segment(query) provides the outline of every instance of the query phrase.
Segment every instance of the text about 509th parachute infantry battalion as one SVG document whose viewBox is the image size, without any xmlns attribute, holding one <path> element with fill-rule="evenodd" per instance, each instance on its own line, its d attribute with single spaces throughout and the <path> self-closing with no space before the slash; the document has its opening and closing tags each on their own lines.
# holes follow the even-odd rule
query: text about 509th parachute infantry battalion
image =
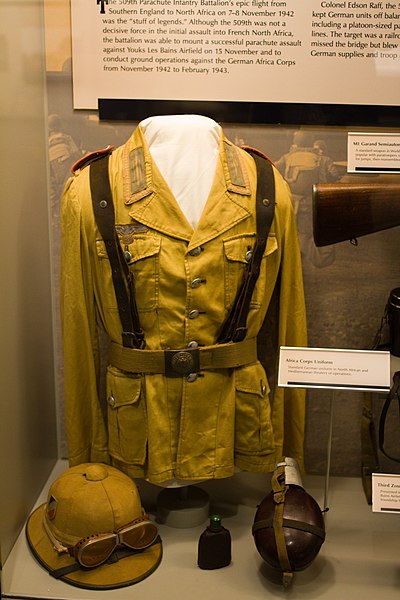
<svg viewBox="0 0 400 600">
<path fill-rule="evenodd" d="M 295 0 L 108 0 L 95 6 L 94 1 L 91 10 L 95 9 L 96 29 L 97 67 L 105 74 L 118 74 L 119 78 L 136 74 L 146 81 L 146 75 L 173 76 L 175 83 L 199 79 L 204 87 L 205 77 L 214 76 L 214 80 L 255 81 L 260 77 L 296 78 L 300 73 L 327 72 L 337 60 L 348 70 L 371 70 L 372 66 L 384 64 L 387 72 L 398 68 L 400 36 L 400 2 L 311 1 L 303 4 Z M 71 0 L 75 10 L 82 10 L 82 0 Z"/>
</svg>

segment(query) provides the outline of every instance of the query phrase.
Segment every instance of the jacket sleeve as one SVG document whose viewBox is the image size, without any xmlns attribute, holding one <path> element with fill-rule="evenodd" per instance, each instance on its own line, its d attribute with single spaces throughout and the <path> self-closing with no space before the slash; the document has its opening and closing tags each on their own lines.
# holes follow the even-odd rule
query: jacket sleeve
<svg viewBox="0 0 400 600">
<path fill-rule="evenodd" d="M 281 346 L 293 346 L 302 347 L 307 345 L 307 336 L 306 313 L 303 284 L 301 257 L 298 240 L 297 229 L 289 188 L 285 181 L 277 174 L 276 179 L 276 193 L 278 213 L 277 218 L 277 234 L 281 251 L 281 261 L 277 304 L 278 310 L 278 351 Z M 273 410 L 272 414 L 277 452 L 282 449 L 282 456 L 289 456 L 297 460 L 301 469 L 304 469 L 304 452 L 303 448 L 305 424 L 305 390 L 298 388 L 288 388 L 276 387 L 273 403 Z"/>
<path fill-rule="evenodd" d="M 91 249 L 87 233 L 94 224 L 85 222 L 82 200 L 89 194 L 88 186 L 80 185 L 79 176 L 68 181 L 63 194 L 61 208 L 61 232 L 62 240 L 61 255 L 60 300 L 64 361 L 64 405 L 70 464 L 74 465 L 84 462 L 108 462 L 107 437 L 98 394 L 98 381 L 100 357 L 95 312 L 95 300 L 90 253 Z"/>
</svg>

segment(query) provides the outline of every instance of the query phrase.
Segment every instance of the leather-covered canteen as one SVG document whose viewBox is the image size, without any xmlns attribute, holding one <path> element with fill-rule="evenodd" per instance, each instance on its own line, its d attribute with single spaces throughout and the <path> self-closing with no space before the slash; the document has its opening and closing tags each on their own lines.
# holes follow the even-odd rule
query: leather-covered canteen
<svg viewBox="0 0 400 600">
<path fill-rule="evenodd" d="M 278 463 L 272 477 L 272 491 L 262 500 L 257 509 L 252 530 L 257 550 L 263 559 L 271 569 L 281 577 L 283 586 L 287 587 L 291 585 L 294 572 L 303 570 L 309 566 L 318 554 L 325 539 L 325 526 L 322 512 L 318 504 L 312 496 L 303 488 L 297 463 L 294 459 L 287 457 L 282 462 Z"/>
</svg>

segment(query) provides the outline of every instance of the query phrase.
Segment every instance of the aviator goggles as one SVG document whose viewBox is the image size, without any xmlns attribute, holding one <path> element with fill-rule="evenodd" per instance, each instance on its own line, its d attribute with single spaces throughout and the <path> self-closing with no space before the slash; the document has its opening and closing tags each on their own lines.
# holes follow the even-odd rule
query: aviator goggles
<svg viewBox="0 0 400 600">
<path fill-rule="evenodd" d="M 45 515 L 43 521 L 44 528 L 57 553 L 67 553 L 77 561 L 82 567 L 89 568 L 94 568 L 106 562 L 117 548 L 123 546 L 133 550 L 142 550 L 152 545 L 158 535 L 158 530 L 157 525 L 150 521 L 147 514 L 112 532 L 106 533 L 93 534 L 81 539 L 73 546 L 67 547 L 57 540 L 51 531 Z"/>
</svg>

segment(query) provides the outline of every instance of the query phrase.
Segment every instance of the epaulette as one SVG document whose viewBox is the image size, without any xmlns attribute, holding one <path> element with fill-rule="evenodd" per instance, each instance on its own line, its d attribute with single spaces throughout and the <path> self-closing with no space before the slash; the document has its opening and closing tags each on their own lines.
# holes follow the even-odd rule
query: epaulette
<svg viewBox="0 0 400 600">
<path fill-rule="evenodd" d="M 250 153 L 254 153 L 261 157 L 265 159 L 272 164 L 274 164 L 273 162 L 268 156 L 258 149 L 247 145 L 241 145 L 240 148 Z"/>
<path fill-rule="evenodd" d="M 84 156 L 74 163 L 71 169 L 72 173 L 74 174 L 79 170 L 84 168 L 93 162 L 109 154 L 114 150 L 115 146 L 107 146 L 106 148 L 99 150 L 94 151 Z"/>
</svg>

